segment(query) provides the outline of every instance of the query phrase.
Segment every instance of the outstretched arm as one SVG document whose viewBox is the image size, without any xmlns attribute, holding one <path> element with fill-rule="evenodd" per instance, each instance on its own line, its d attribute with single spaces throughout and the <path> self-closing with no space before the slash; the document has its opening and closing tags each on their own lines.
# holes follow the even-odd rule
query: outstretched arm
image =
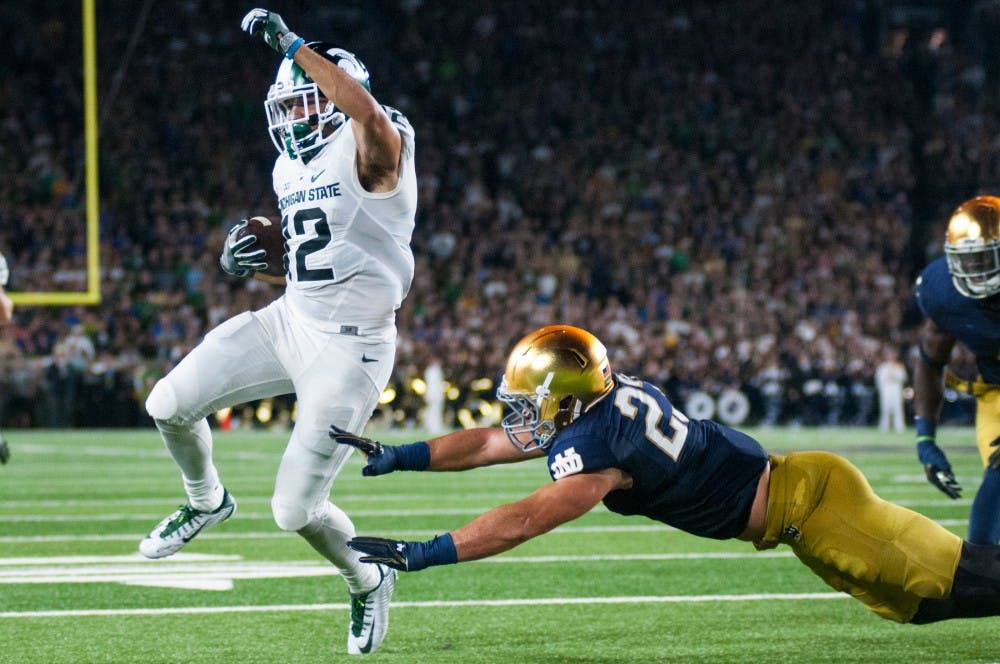
<svg viewBox="0 0 1000 664">
<path fill-rule="evenodd" d="M 620 469 L 611 468 L 598 471 L 568 476 L 539 489 L 523 500 L 495 508 L 456 530 L 425 542 L 401 541 L 375 537 L 356 537 L 347 543 L 350 547 L 364 554 L 361 561 L 386 564 L 400 570 L 415 571 L 428 567 L 484 558 L 506 551 L 525 541 L 581 516 L 591 509 L 611 491 L 631 487 L 631 478 Z"/>
<path fill-rule="evenodd" d="M 523 453 L 511 444 L 503 430 L 499 428 L 478 428 L 466 430 L 460 430 L 428 441 L 430 452 L 430 464 L 427 470 L 444 471 L 463 470 L 483 466 L 516 462 L 545 455 L 545 452 Z"/>
<path fill-rule="evenodd" d="M 430 471 L 460 471 L 482 466 L 520 461 L 545 455 L 543 451 L 522 453 L 511 445 L 502 429 L 496 428 L 480 428 L 458 431 L 432 439 L 398 446 L 386 445 L 374 440 L 349 432 L 331 424 L 329 435 L 335 442 L 352 446 L 360 450 L 367 457 L 367 464 L 361 473 L 366 476 L 380 475 L 399 470 Z"/>
<path fill-rule="evenodd" d="M 611 491 L 632 485 L 629 477 L 620 470 L 612 468 L 599 471 L 568 476 L 542 487 L 520 501 L 495 508 L 451 533 L 456 549 L 458 561 L 474 560 L 498 554 L 581 516 L 591 510 Z"/>
</svg>

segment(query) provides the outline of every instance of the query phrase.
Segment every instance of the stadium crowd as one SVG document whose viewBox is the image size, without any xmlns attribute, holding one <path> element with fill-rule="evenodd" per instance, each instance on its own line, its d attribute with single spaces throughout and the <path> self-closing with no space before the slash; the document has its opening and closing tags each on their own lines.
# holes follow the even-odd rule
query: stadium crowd
<svg viewBox="0 0 1000 664">
<path fill-rule="evenodd" d="M 611 0 L 522 3 L 388 0 L 328 8 L 291 2 L 279 9 L 321 39 L 347 41 L 369 68 L 378 98 L 404 111 L 416 127 L 420 206 L 413 244 L 417 262 L 415 283 L 399 314 L 396 377 L 400 416 L 413 419 L 420 406 L 408 387 L 435 360 L 452 386 L 475 384 L 503 365 L 505 349 L 528 330 L 553 322 L 584 325 L 615 349 L 614 368 L 657 378 L 673 399 L 734 388 L 750 396 L 751 418 L 765 424 L 875 423 L 875 369 L 887 349 L 908 363 L 916 347 L 912 278 L 938 252 L 949 212 L 971 194 L 1000 191 L 996 87 L 999 57 L 984 35 L 996 22 L 989 4 L 943 3 L 931 24 L 910 22 L 888 2 L 764 3 L 631 2 L 626 13 Z M 262 101 L 277 61 L 240 38 L 238 22 L 247 6 L 228 2 L 149 4 L 130 14 L 98 2 L 102 304 L 94 307 L 21 307 L 0 340 L 0 419 L 5 426 L 132 425 L 145 423 L 142 402 L 151 385 L 217 322 L 276 297 L 274 286 L 227 277 L 217 266 L 225 230 L 249 214 L 277 214 L 269 179 L 274 149 L 266 135 Z M 0 83 L 0 201 L 0 248 L 11 262 L 11 292 L 86 289 L 80 21 L 44 0 L 2 15 L 13 76 Z"/>
</svg>

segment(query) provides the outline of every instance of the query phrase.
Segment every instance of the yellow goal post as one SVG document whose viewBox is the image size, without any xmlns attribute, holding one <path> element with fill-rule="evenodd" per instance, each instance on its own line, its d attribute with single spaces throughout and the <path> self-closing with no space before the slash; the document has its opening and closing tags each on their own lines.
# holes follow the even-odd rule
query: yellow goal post
<svg viewBox="0 0 1000 664">
<path fill-rule="evenodd" d="M 42 305 L 55 306 L 100 304 L 99 211 L 98 173 L 98 127 L 97 116 L 95 0 L 82 0 L 83 111 L 85 141 L 85 186 L 87 291 L 25 292 L 9 291 L 9 296 L 16 305 Z"/>
</svg>

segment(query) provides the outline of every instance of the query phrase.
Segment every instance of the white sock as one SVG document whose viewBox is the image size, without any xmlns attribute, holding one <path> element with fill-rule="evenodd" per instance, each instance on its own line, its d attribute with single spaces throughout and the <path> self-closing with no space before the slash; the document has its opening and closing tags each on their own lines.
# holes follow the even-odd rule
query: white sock
<svg viewBox="0 0 1000 664">
<path fill-rule="evenodd" d="M 192 480 L 184 476 L 182 478 L 191 506 L 203 512 L 212 512 L 221 506 L 224 494 L 224 490 L 216 471 L 212 468 L 211 477 L 201 480 Z"/>
<path fill-rule="evenodd" d="M 351 593 L 356 594 L 370 591 L 376 587 L 380 578 L 375 565 L 360 562 L 361 554 L 349 548 L 346 543 L 355 536 L 356 531 L 352 521 L 341 509 L 326 501 L 323 505 L 323 512 L 319 518 L 312 521 L 298 532 L 318 552 L 333 563 L 339 570 Z"/>
<path fill-rule="evenodd" d="M 223 489 L 212 460 L 212 436 L 207 420 L 203 418 L 189 425 L 169 423 L 161 420 L 154 421 L 168 450 L 181 472 L 185 489 L 192 507 L 202 511 L 214 511 L 222 503 Z"/>
</svg>

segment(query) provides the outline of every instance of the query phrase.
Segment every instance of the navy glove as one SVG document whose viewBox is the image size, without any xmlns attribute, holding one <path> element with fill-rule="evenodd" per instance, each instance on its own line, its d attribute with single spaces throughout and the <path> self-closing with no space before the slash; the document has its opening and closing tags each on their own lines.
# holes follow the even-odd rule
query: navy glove
<svg viewBox="0 0 1000 664">
<path fill-rule="evenodd" d="M 253 36 L 260 36 L 267 45 L 290 59 L 289 49 L 294 55 L 294 51 L 303 41 L 294 33 L 289 30 L 279 14 L 263 9 L 255 8 L 246 14 L 241 22 L 241 29 Z"/>
<path fill-rule="evenodd" d="M 365 555 L 360 558 L 361 562 L 380 563 L 401 571 L 407 571 L 407 542 L 377 537 L 354 537 L 348 543 L 349 547 Z"/>
<path fill-rule="evenodd" d="M 358 449 L 364 454 L 367 460 L 367 464 L 362 470 L 362 476 L 373 476 L 387 474 L 398 469 L 396 450 L 394 446 L 384 446 L 378 441 L 347 432 L 335 425 L 331 425 L 329 435 L 336 443 L 349 445 Z"/>
<path fill-rule="evenodd" d="M 262 271 L 267 269 L 268 265 L 266 261 L 266 250 L 261 248 L 250 251 L 250 247 L 257 243 L 257 236 L 249 234 L 237 239 L 238 232 L 247 226 L 248 222 L 245 218 L 228 231 L 220 259 L 220 266 L 226 272 L 235 276 L 246 277 L 253 271 Z"/>
<path fill-rule="evenodd" d="M 426 442 L 421 441 L 401 446 L 384 445 L 379 442 L 360 435 L 353 434 L 334 425 L 330 425 L 329 435 L 335 442 L 352 446 L 361 451 L 367 457 L 367 464 L 362 470 L 362 476 L 374 476 L 387 474 L 397 470 L 426 470 L 430 459 L 429 447 Z"/>
<path fill-rule="evenodd" d="M 962 488 L 955 477 L 945 454 L 932 438 L 924 436 L 918 440 L 917 449 L 919 459 L 923 465 L 929 482 L 951 498 L 956 499 L 960 497 Z"/>
<path fill-rule="evenodd" d="M 430 566 L 457 563 L 457 554 L 451 534 L 446 533 L 426 542 L 402 541 L 377 537 L 355 537 L 347 543 L 349 547 L 363 554 L 361 562 L 383 564 L 401 571 L 417 571 Z"/>
</svg>

